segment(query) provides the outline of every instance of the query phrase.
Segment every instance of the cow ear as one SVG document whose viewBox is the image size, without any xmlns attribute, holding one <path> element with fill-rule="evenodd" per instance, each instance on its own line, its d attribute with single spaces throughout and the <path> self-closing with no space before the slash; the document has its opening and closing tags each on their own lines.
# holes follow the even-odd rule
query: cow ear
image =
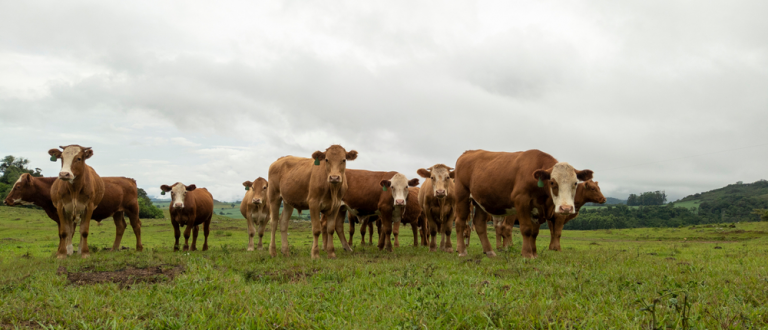
<svg viewBox="0 0 768 330">
<path fill-rule="evenodd" d="M 455 171 L 452 171 L 449 173 L 449 177 L 453 179 L 455 179 Z"/>
<path fill-rule="evenodd" d="M 61 157 L 62 152 L 58 149 L 53 148 L 55 149 L 50 149 L 48 152 L 49 155 L 58 159 L 58 158 L 62 158 Z"/>
<path fill-rule="evenodd" d="M 533 175 L 534 179 L 541 180 L 549 180 L 551 176 L 552 168 L 550 168 L 545 170 L 541 169 L 534 171 Z"/>
<path fill-rule="evenodd" d="M 90 148 L 85 148 L 83 152 L 83 157 L 84 159 L 88 159 L 93 156 L 93 150 Z"/>
<path fill-rule="evenodd" d="M 380 181 L 380 185 L 383 187 L 390 187 L 391 185 L 391 181 L 389 180 L 384 179 Z"/>
<path fill-rule="evenodd" d="M 347 160 L 353 161 L 357 158 L 358 154 L 359 153 L 355 150 L 350 150 L 352 151 L 347 152 L 346 157 Z"/>
<path fill-rule="evenodd" d="M 431 173 L 426 169 L 422 168 L 418 170 L 417 169 L 417 174 L 424 178 L 429 178 L 431 177 Z"/>
<path fill-rule="evenodd" d="M 171 191 L 171 187 L 167 185 L 163 185 L 160 187 L 161 191 L 165 192 L 169 192 Z"/>
<path fill-rule="evenodd" d="M 186 191 L 194 191 L 196 189 L 196 185 L 194 184 L 190 184 L 192 185 L 186 186 Z"/>
<path fill-rule="evenodd" d="M 243 186 L 247 187 L 251 187 L 253 183 L 254 182 L 249 181 L 245 181 L 244 183 L 243 181 Z"/>
<path fill-rule="evenodd" d="M 415 187 L 419 185 L 419 179 L 417 178 L 415 178 L 408 181 L 408 185 L 411 187 Z"/>
<path fill-rule="evenodd" d="M 326 159 L 325 158 L 325 153 L 320 151 L 316 151 L 312 154 L 312 158 L 318 161 Z"/>
<path fill-rule="evenodd" d="M 587 181 L 593 178 L 593 172 L 592 170 L 584 169 L 586 170 L 577 171 L 579 170 L 576 171 L 577 177 L 580 181 Z"/>
</svg>

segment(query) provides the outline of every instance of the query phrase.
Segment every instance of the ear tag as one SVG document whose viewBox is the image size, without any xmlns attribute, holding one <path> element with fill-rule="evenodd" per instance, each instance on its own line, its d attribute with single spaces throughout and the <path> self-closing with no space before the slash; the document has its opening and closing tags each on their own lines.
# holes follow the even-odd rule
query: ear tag
<svg viewBox="0 0 768 330">
<path fill-rule="evenodd" d="M 544 186 L 544 184 L 541 178 L 540 177 L 537 184 L 539 188 L 543 188 Z"/>
<path fill-rule="evenodd" d="M 53 155 L 50 157 L 50 161 L 55 162 L 57 161 L 57 157 L 54 155 Z"/>
<path fill-rule="evenodd" d="M 166 195 L 166 192 L 165 191 L 161 191 L 161 195 Z"/>
<path fill-rule="evenodd" d="M 248 186 L 246 186 L 245 189 L 247 191 L 251 188 Z"/>
<path fill-rule="evenodd" d="M 382 190 L 385 191 L 387 191 L 387 188 L 385 184 L 383 187 L 382 185 Z"/>
<path fill-rule="evenodd" d="M 315 158 L 314 165 L 320 165 L 320 161 L 319 158 Z"/>
</svg>

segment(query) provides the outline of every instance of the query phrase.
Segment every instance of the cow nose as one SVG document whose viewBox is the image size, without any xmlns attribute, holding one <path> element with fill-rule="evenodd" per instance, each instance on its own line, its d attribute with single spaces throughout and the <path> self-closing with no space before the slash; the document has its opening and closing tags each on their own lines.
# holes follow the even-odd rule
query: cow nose
<svg viewBox="0 0 768 330">
<path fill-rule="evenodd" d="M 62 179 L 68 179 L 70 178 L 72 174 L 69 172 L 60 172 L 59 174 L 59 178 Z"/>
<path fill-rule="evenodd" d="M 395 205 L 405 205 L 405 200 L 403 199 L 396 199 L 395 201 Z"/>
<path fill-rule="evenodd" d="M 183 205 L 183 203 L 176 202 L 175 204 L 174 202 L 174 208 L 181 208 Z"/>
<path fill-rule="evenodd" d="M 568 213 L 572 213 L 573 209 L 573 207 L 571 206 L 561 205 L 559 208 L 559 213 L 564 213 L 562 214 Z"/>
<path fill-rule="evenodd" d="M 262 200 L 260 198 L 256 199 L 258 198 L 254 198 L 253 200 L 252 198 L 252 202 L 255 204 L 261 204 Z"/>
<path fill-rule="evenodd" d="M 445 197 L 446 195 L 446 190 L 442 189 L 441 190 L 437 190 L 436 192 L 436 196 L 439 197 Z"/>
<path fill-rule="evenodd" d="M 341 181 L 341 177 L 338 175 L 333 175 L 329 177 L 329 181 L 335 183 L 337 183 Z"/>
</svg>

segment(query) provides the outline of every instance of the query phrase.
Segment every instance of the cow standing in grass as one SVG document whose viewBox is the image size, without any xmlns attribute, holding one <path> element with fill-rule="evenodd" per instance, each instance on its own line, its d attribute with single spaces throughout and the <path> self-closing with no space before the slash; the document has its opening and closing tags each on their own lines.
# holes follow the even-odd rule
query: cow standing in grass
<svg viewBox="0 0 768 330">
<path fill-rule="evenodd" d="M 61 169 L 57 180 L 55 180 L 51 188 L 51 201 L 56 208 L 59 221 L 59 234 L 60 242 L 56 257 L 61 259 L 73 253 L 71 243 L 77 223 L 80 223 L 80 232 L 81 236 L 79 252 L 84 259 L 90 255 L 87 241 L 92 214 L 101 201 L 104 195 L 104 183 L 94 169 L 84 162 L 93 155 L 94 150 L 76 145 L 70 145 L 59 149 L 50 149 L 48 153 L 52 156 L 52 160 L 61 159 Z"/>
<path fill-rule="evenodd" d="M 474 216 L 475 228 L 484 251 L 488 257 L 495 256 L 487 236 L 487 225 L 488 215 L 494 216 L 517 215 L 523 240 L 522 255 L 528 258 L 537 258 L 536 241 L 540 225 L 532 219 L 534 208 L 546 218 L 548 213 L 575 214 L 574 198 L 578 182 L 592 179 L 592 170 L 577 170 L 567 162 L 558 162 L 554 157 L 538 150 L 511 153 L 505 152 L 492 152 L 481 150 L 466 151 L 459 157 L 456 164 L 456 192 L 457 232 L 463 232 L 469 216 L 469 206 L 472 199 L 483 212 L 477 211 Z M 459 240 L 458 248 L 459 256 L 466 256 L 467 252 L 463 240 Z"/>
<path fill-rule="evenodd" d="M 266 179 L 260 177 L 252 182 L 248 181 L 243 183 L 247 191 L 240 205 L 240 212 L 247 221 L 249 241 L 247 251 L 254 251 L 254 237 L 256 233 L 256 226 L 258 226 L 258 249 L 262 250 L 262 241 L 266 225 L 269 221 L 270 217 L 270 205 L 268 197 L 268 183 Z"/>
<path fill-rule="evenodd" d="M 422 186 L 418 197 L 419 203 L 423 210 L 428 223 L 429 233 L 431 237 L 430 244 L 430 251 L 436 251 L 436 233 L 441 233 L 440 249 L 446 252 L 452 252 L 451 235 L 455 218 L 454 210 L 455 196 L 453 179 L 455 174 L 452 168 L 442 164 L 438 164 L 426 169 L 422 168 L 417 171 L 419 175 L 426 179 Z M 464 232 L 458 232 L 459 236 L 463 238 Z"/>
<path fill-rule="evenodd" d="M 170 185 L 163 185 L 160 187 L 162 191 L 171 193 L 171 201 L 169 209 L 175 237 L 174 252 L 179 250 L 180 227 L 187 227 L 184 232 L 185 244 L 182 251 L 190 250 L 189 240 L 191 231 L 193 235 L 191 250 L 195 252 L 200 223 L 204 225 L 204 244 L 202 250 L 205 251 L 208 249 L 208 237 L 210 229 L 210 225 L 213 214 L 213 198 L 206 188 L 197 188 L 194 184 L 187 186 L 180 182 Z"/>
<path fill-rule="evenodd" d="M 562 230 L 565 224 L 578 216 L 581 207 L 588 203 L 598 203 L 602 204 L 606 202 L 606 199 L 601 192 L 598 182 L 589 180 L 584 182 L 579 183 L 577 189 L 575 199 L 574 199 L 576 210 L 575 214 L 556 214 L 547 221 L 550 232 L 550 243 L 549 248 L 550 250 L 561 251 L 560 239 L 562 234 Z"/>
<path fill-rule="evenodd" d="M 347 152 L 341 145 L 333 145 L 324 152 L 317 151 L 312 154 L 312 158 L 307 158 L 288 156 L 282 157 L 270 165 L 268 180 L 268 194 L 271 205 L 272 232 L 270 246 L 270 255 L 276 256 L 276 240 L 275 236 L 277 224 L 280 223 L 282 250 L 283 255 L 289 256 L 289 249 L 287 233 L 289 220 L 294 209 L 303 210 L 309 209 L 314 239 L 311 251 L 311 257 L 315 259 L 319 258 L 319 243 L 320 235 L 324 232 L 321 221 L 321 215 L 327 215 L 331 219 L 335 220 L 348 186 L 345 173 L 347 161 L 356 160 L 358 152 L 354 150 Z M 343 218 L 341 222 L 331 221 L 326 224 L 325 231 L 332 235 L 325 247 L 329 259 L 336 257 L 332 240 L 333 232 L 337 232 L 342 242 L 342 247 L 351 252 L 343 231 Z M 283 203 L 282 220 L 278 211 L 281 203 Z"/>
</svg>

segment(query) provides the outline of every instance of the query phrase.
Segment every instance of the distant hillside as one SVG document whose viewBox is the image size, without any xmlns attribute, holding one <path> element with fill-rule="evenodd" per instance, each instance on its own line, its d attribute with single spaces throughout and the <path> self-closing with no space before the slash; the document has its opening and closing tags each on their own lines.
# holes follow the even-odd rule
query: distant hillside
<svg viewBox="0 0 768 330">
<path fill-rule="evenodd" d="M 623 200 L 611 197 L 606 197 L 606 202 L 603 204 L 591 203 L 587 203 L 584 205 L 589 206 L 598 206 L 617 205 L 626 205 L 627 200 Z"/>
<path fill-rule="evenodd" d="M 730 184 L 722 188 L 715 189 L 707 192 L 699 193 L 687 196 L 679 201 L 680 202 L 699 200 L 707 202 L 712 202 L 723 198 L 727 196 L 731 196 L 754 197 L 768 201 L 768 180 L 760 180 L 753 183 L 744 183 L 738 182 L 734 184 Z"/>
</svg>

